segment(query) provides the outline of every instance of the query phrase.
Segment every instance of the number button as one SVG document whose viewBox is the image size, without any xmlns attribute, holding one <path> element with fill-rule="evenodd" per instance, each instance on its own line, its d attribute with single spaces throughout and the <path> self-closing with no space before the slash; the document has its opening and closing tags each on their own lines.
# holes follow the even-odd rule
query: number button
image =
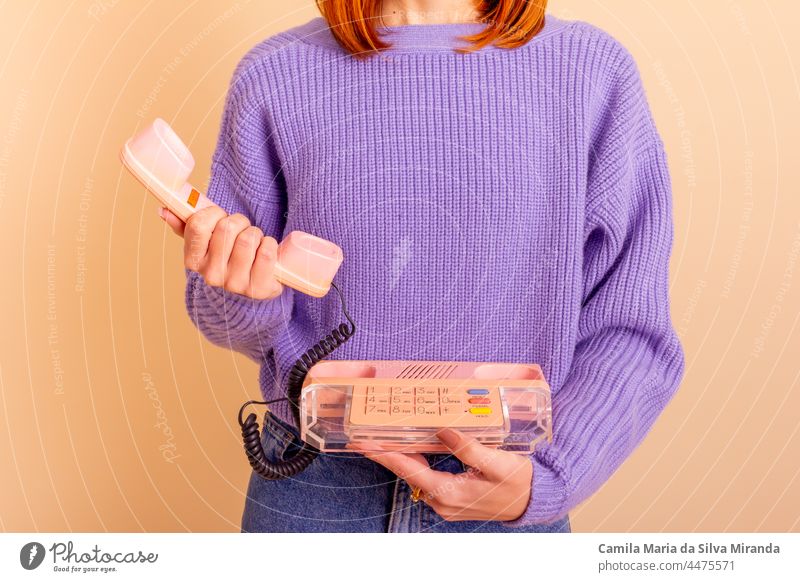
<svg viewBox="0 0 800 582">
<path fill-rule="evenodd" d="M 443 395 L 441 398 L 441 404 L 454 404 L 459 405 L 462 403 L 462 399 L 458 396 L 448 395 Z"/>
</svg>

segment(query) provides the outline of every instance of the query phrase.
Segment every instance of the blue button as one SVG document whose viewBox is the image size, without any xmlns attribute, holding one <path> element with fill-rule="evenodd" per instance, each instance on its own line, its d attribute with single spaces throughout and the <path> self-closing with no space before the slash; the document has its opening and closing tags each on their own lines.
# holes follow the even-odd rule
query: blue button
<svg viewBox="0 0 800 582">
<path fill-rule="evenodd" d="M 484 395 L 489 394 L 489 390 L 487 389 L 469 389 L 468 388 L 467 393 L 471 395 Z"/>
</svg>

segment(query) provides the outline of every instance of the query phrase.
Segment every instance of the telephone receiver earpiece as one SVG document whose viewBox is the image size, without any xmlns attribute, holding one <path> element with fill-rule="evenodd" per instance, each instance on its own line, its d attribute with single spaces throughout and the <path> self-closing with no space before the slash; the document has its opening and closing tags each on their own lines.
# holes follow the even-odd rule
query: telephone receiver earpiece
<svg viewBox="0 0 800 582">
<path fill-rule="evenodd" d="M 162 119 L 158 118 L 127 141 L 120 152 L 120 158 L 123 164 L 161 204 L 185 222 L 198 210 L 216 205 L 202 193 L 191 185 L 188 181 L 195 164 L 192 154 L 172 128 Z M 343 259 L 343 253 L 339 246 L 329 241 L 301 231 L 291 231 L 279 245 L 274 275 L 279 282 L 313 297 L 322 297 L 326 295 Z"/>
</svg>

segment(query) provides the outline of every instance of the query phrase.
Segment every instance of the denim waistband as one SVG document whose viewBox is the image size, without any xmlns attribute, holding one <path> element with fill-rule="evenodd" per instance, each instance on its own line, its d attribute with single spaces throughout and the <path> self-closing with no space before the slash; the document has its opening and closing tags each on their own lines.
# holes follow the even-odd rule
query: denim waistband
<svg viewBox="0 0 800 582">
<path fill-rule="evenodd" d="M 300 445 L 301 440 L 298 430 L 268 411 L 264 416 L 263 421 L 263 430 L 273 438 L 278 440 L 281 444 L 286 445 L 293 441 Z"/>
</svg>

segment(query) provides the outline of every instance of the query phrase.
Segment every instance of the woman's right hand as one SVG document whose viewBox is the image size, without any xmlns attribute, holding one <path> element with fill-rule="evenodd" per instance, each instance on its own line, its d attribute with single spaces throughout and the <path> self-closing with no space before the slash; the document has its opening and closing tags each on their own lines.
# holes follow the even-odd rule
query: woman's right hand
<svg viewBox="0 0 800 582">
<path fill-rule="evenodd" d="M 266 236 L 242 214 L 227 215 L 219 206 L 212 206 L 198 210 L 184 223 L 166 208 L 161 209 L 160 215 L 173 231 L 184 238 L 184 263 L 186 268 L 200 274 L 208 285 L 256 299 L 273 299 L 281 294 L 283 287 L 274 276 L 278 243 L 274 238 Z"/>
</svg>

